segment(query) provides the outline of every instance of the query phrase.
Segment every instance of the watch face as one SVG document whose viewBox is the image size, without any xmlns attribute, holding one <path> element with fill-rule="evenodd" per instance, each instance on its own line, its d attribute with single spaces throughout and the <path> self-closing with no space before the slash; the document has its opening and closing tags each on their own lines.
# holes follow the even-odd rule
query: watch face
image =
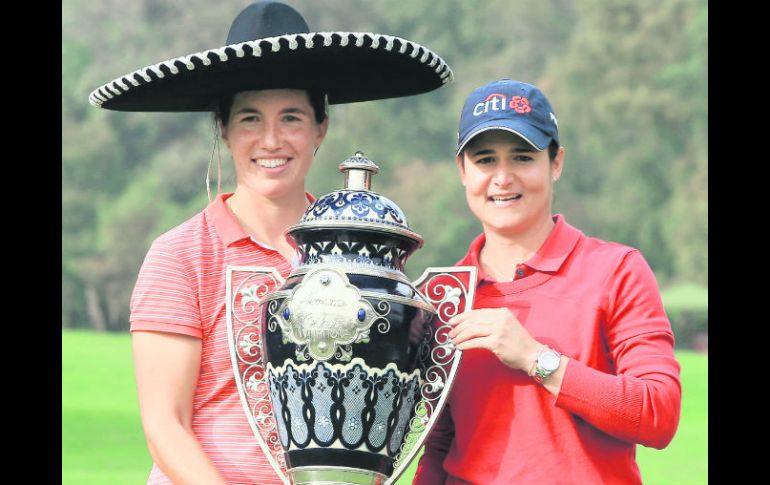
<svg viewBox="0 0 770 485">
<path fill-rule="evenodd" d="M 547 371 L 553 372 L 559 367 L 560 361 L 560 356 L 552 352 L 546 352 L 540 356 L 539 363 L 540 366 Z"/>
</svg>

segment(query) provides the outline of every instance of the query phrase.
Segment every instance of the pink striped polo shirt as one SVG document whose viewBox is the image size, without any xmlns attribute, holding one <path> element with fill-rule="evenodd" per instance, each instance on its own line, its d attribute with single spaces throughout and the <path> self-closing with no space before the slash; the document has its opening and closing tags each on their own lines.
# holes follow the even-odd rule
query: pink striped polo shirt
<svg viewBox="0 0 770 485">
<path fill-rule="evenodd" d="M 263 485 L 282 484 L 256 441 L 238 394 L 231 363 L 226 320 L 226 269 L 228 265 L 276 267 L 285 279 L 292 267 L 278 252 L 257 243 L 242 229 L 225 205 L 225 200 L 233 194 L 219 195 L 207 208 L 187 221 L 157 238 L 146 255 L 131 300 L 130 330 L 170 332 L 202 338 L 202 352 L 199 378 L 194 397 L 192 427 L 204 451 L 229 484 L 254 484 Z M 147 483 L 154 485 L 172 483 L 154 463 Z"/>
</svg>

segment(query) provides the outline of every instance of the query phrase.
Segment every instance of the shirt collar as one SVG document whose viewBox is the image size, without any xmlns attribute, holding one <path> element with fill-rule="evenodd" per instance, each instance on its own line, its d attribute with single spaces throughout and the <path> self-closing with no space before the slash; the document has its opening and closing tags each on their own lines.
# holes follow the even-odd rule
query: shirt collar
<svg viewBox="0 0 770 485">
<path fill-rule="evenodd" d="M 215 230 L 226 247 L 249 236 L 226 206 L 225 201 L 233 195 L 233 193 L 224 193 L 219 195 L 206 207 L 206 217 L 212 220 Z"/>
<path fill-rule="evenodd" d="M 485 243 L 485 235 L 483 232 L 475 238 L 470 244 L 468 252 L 464 258 L 456 264 L 461 266 L 466 265 L 473 266 L 477 268 L 476 286 L 478 287 L 480 284 L 486 277 L 480 264 L 479 257 L 480 251 L 483 247 Z"/>
<path fill-rule="evenodd" d="M 536 270 L 544 272 L 555 272 L 559 270 L 564 262 L 571 253 L 582 235 L 581 231 L 566 223 L 562 214 L 555 214 L 554 219 L 555 225 L 545 242 L 541 247 L 525 264 Z"/>
<path fill-rule="evenodd" d="M 215 229 L 220 238 L 227 247 L 241 240 L 250 238 L 249 234 L 243 229 L 225 203 L 227 199 L 231 197 L 234 193 L 221 193 L 206 207 L 206 217 L 212 221 Z M 315 201 L 315 197 L 306 191 L 306 197 L 311 204 Z M 262 243 L 258 241 L 253 241 L 258 244 L 267 247 Z"/>
<path fill-rule="evenodd" d="M 583 235 L 581 231 L 567 223 L 562 214 L 556 214 L 553 218 L 555 225 L 544 243 L 530 259 L 523 263 L 535 270 L 543 272 L 557 272 Z M 457 264 L 475 266 L 478 270 L 477 284 L 487 277 L 482 271 L 479 259 L 480 252 L 484 245 L 486 240 L 483 232 L 471 242 L 467 256 Z"/>
</svg>

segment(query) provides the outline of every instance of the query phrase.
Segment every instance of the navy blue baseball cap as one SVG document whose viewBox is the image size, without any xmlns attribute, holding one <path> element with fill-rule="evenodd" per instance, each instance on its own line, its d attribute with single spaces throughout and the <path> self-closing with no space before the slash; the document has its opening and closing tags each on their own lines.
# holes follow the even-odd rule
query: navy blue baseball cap
<svg viewBox="0 0 770 485">
<path fill-rule="evenodd" d="M 485 131 L 499 129 L 517 134 L 539 151 L 546 149 L 553 139 L 558 145 L 558 122 L 549 101 L 539 88 L 523 82 L 507 79 L 502 79 L 475 89 L 467 98 L 461 114 L 458 134 L 457 155 L 473 137 Z"/>
</svg>

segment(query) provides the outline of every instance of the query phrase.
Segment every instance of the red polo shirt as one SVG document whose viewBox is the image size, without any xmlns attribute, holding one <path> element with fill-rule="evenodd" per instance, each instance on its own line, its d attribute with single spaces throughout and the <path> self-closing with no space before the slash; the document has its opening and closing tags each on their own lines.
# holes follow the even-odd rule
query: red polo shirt
<svg viewBox="0 0 770 485">
<path fill-rule="evenodd" d="M 199 377 L 194 396 L 192 428 L 204 451 L 228 483 L 264 485 L 283 484 L 262 452 L 254 436 L 238 394 L 231 363 L 226 322 L 226 266 L 263 266 L 276 267 L 285 279 L 291 269 L 288 261 L 276 251 L 253 240 L 238 223 L 223 201 L 233 194 L 220 194 L 205 210 L 155 240 L 144 261 L 131 300 L 131 331 L 157 331 L 184 334 L 202 339 L 202 352 Z M 154 465 L 147 484 L 172 484 L 158 467 Z"/>
<path fill-rule="evenodd" d="M 503 365 L 490 351 L 479 349 L 465 351 L 445 410 L 427 442 L 414 483 L 425 485 L 452 484 L 504 485 L 609 484 L 639 484 L 642 480 L 635 459 L 635 444 L 663 449 L 673 437 L 678 424 L 681 399 L 678 364 L 674 355 L 674 337 L 662 304 L 654 274 L 638 250 L 626 246 L 589 237 L 565 222 L 561 215 L 554 216 L 555 228 L 534 256 L 518 267 L 514 281 L 497 283 L 482 272 L 478 254 L 486 241 L 483 233 L 475 239 L 459 265 L 474 265 L 479 271 L 475 308 L 509 308 L 535 339 L 570 357 L 560 392 L 556 398 L 526 374 Z"/>
</svg>

